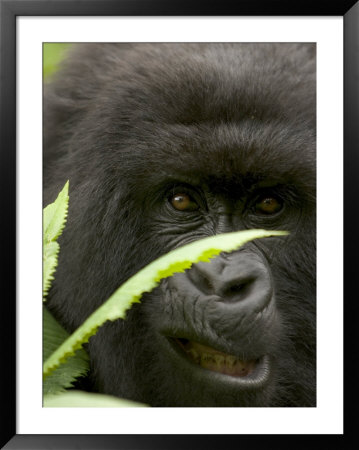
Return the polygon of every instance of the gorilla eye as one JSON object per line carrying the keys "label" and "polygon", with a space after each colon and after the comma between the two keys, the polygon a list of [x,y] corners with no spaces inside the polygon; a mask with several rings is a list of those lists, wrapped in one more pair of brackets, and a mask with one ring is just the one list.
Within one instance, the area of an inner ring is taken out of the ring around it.
{"label": "gorilla eye", "polygon": [[198,205],[191,197],[191,196],[185,193],[178,193],[171,197],[170,200],[171,205],[177,210],[182,211],[192,211],[197,210],[199,206]]}
{"label": "gorilla eye", "polygon": [[255,209],[257,213],[271,215],[271,214],[275,214],[281,210],[283,206],[282,202],[278,199],[279,198],[274,197],[267,196],[265,197],[260,198],[258,202],[256,202]]}

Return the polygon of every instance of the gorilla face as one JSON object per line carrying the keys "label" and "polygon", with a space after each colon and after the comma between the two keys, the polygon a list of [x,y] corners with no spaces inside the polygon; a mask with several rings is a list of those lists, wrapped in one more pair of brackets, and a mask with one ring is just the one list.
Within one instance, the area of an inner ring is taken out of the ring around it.
{"label": "gorilla face", "polygon": [[45,89],[44,140],[45,204],[53,200],[66,179],[70,179],[70,207],[67,227],[62,238],[59,265],[48,302],[49,308],[68,330],[72,331],[129,277],[156,258],[179,246],[219,233],[257,228],[289,231],[291,235],[257,240],[230,254],[222,254],[208,263],[198,263],[189,270],[165,280],[130,310],[126,319],[105,324],[89,342],[91,369],[88,387],[93,390],[139,401],[155,406],[315,406],[315,294],[316,290],[315,137],[315,47],[311,44],[153,44],[75,45],[62,69]]}

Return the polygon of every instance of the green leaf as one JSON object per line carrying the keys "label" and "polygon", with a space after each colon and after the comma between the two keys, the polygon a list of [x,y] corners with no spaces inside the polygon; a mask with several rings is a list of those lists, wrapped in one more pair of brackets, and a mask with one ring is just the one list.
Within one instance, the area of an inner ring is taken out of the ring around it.
{"label": "green leaf", "polygon": [[43,43],[43,73],[45,78],[53,73],[57,70],[59,64],[64,56],[66,51],[70,44],[62,43]]}
{"label": "green leaf", "polygon": [[53,282],[54,277],[53,275],[56,269],[59,251],[60,247],[57,242],[48,242],[43,248],[43,299],[45,302],[45,298],[51,286],[52,280]]}
{"label": "green leaf", "polygon": [[66,220],[68,211],[68,207],[69,197],[68,193],[69,187],[69,181],[67,181],[64,186],[62,190],[55,201],[44,208],[43,217],[43,236],[44,242],[51,242],[56,240],[60,235],[65,225]]}
{"label": "green leaf", "polygon": [[69,181],[67,181],[64,187],[54,202],[44,208],[43,215],[43,299],[44,301],[51,285],[57,265],[59,249],[60,249],[59,245],[56,241],[61,234],[65,225],[68,211],[69,194],[68,196]]}
{"label": "green leaf", "polygon": [[286,235],[288,232],[278,231],[256,230],[247,230],[238,232],[222,234],[197,241],[176,249],[152,262],[128,280],[77,329],[46,361],[43,368],[44,378],[48,375],[71,355],[96,332],[99,327],[108,320],[114,320],[125,317],[125,312],[134,302],[138,302],[142,294],[150,291],[159,283],[161,279],[172,275],[177,272],[183,272],[196,262],[201,261],[207,262],[220,253],[233,251],[245,243],[256,238]]}
{"label": "green leaf", "polygon": [[[43,394],[54,394],[65,391],[66,388],[71,388],[78,377],[85,376],[89,369],[89,357],[84,349],[78,349],[74,355],[67,359],[67,361],[51,373],[43,382]],[[47,309],[46,307],[43,307],[43,359],[44,361],[69,337],[69,333],[60,325]]]}
{"label": "green leaf", "polygon": [[106,395],[73,390],[68,392],[55,395],[48,395],[43,398],[43,407],[118,407],[145,407],[146,405]]}

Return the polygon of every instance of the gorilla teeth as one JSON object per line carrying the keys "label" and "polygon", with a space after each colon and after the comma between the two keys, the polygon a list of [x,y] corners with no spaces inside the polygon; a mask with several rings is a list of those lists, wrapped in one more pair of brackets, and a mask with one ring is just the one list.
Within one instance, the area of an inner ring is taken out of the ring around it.
{"label": "gorilla teeth", "polygon": [[224,353],[198,343],[182,339],[177,339],[177,341],[188,356],[190,360],[208,370],[228,375],[240,377],[249,375],[255,368],[256,364],[256,360],[246,361],[241,360],[235,356]]}
{"label": "gorilla teeth", "polygon": [[195,351],[197,350],[192,349],[187,352],[190,356],[192,360],[196,362],[198,364],[202,363],[201,362],[201,356]]}

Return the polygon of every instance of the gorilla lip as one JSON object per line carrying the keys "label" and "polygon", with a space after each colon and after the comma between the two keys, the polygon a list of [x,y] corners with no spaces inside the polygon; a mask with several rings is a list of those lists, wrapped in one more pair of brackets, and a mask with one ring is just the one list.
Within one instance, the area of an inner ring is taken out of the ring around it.
{"label": "gorilla lip", "polygon": [[203,368],[211,371],[220,373],[234,377],[245,377],[250,374],[255,370],[258,360],[252,360],[244,361],[233,355],[224,353],[215,349],[196,342],[181,338],[175,338],[174,340],[186,354],[189,360],[199,365]]}

